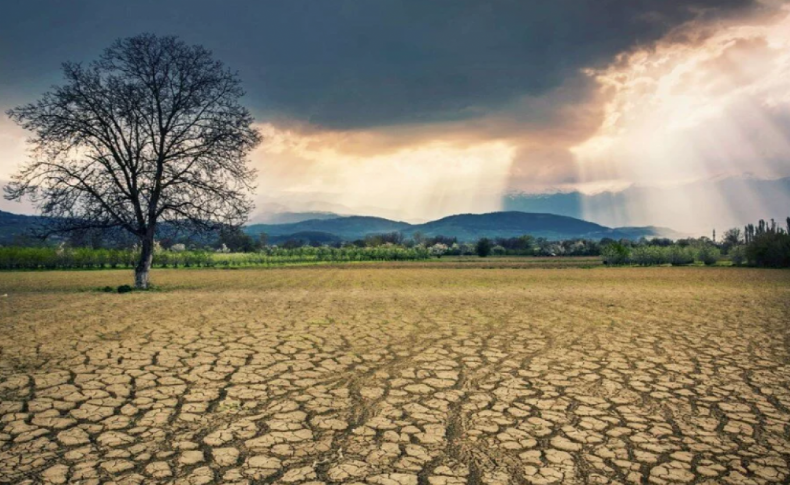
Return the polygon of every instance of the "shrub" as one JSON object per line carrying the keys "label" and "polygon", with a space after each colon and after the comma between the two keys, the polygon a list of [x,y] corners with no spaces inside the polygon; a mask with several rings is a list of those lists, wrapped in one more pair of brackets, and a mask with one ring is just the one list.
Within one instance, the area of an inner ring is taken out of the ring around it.
{"label": "shrub", "polygon": [[703,263],[707,266],[715,264],[719,260],[720,256],[720,251],[716,247],[709,245],[702,245],[697,248],[696,253],[696,259]]}
{"label": "shrub", "polygon": [[429,250],[430,255],[439,258],[443,255],[447,253],[448,249],[447,245],[441,243],[437,243],[430,247]]}
{"label": "shrub", "polygon": [[680,266],[693,264],[695,260],[695,254],[692,248],[687,246],[685,247],[677,245],[672,245],[668,251],[668,260],[671,265],[676,266]]}
{"label": "shrub", "polygon": [[507,251],[504,247],[500,245],[495,245],[491,250],[492,254],[498,256],[505,255]]}
{"label": "shrub", "polygon": [[606,245],[601,250],[601,257],[605,265],[624,265],[630,263],[630,252],[629,248],[618,242],[614,242]]}
{"label": "shrub", "polygon": [[449,255],[458,256],[462,254],[462,250],[461,246],[457,243],[453,243],[448,249],[445,254]]}
{"label": "shrub", "polygon": [[731,246],[729,253],[732,263],[736,266],[742,266],[746,261],[746,248],[742,245]]}
{"label": "shrub", "polygon": [[643,266],[649,266],[666,264],[670,261],[666,249],[658,246],[636,246],[631,252],[630,259],[633,264],[637,264]]}
{"label": "shrub", "polygon": [[[419,246],[410,248],[389,244],[376,247],[359,247],[350,246],[342,248],[320,247],[301,247],[290,249],[272,247],[264,251],[252,253],[231,253],[187,250],[183,251],[160,250],[154,253],[153,263],[154,267],[216,267],[262,265],[343,261],[414,260],[428,259],[432,255],[428,249]],[[108,266],[114,268],[121,266],[130,267],[135,265],[136,250],[132,249],[109,250],[105,249],[65,248],[46,247],[42,248],[14,247],[0,247],[0,270],[39,269],[96,269]],[[438,248],[447,247],[441,242]],[[460,252],[460,247],[454,248]]]}
{"label": "shrub", "polygon": [[476,254],[476,244],[472,243],[465,243],[460,246],[461,254],[464,255],[472,255]]}
{"label": "shrub", "polygon": [[122,285],[117,288],[117,291],[119,294],[126,293],[133,291],[133,288],[129,285]]}
{"label": "shrub", "polygon": [[490,240],[486,238],[481,238],[477,243],[475,249],[476,254],[480,257],[486,257],[490,255],[492,250],[492,244]]}

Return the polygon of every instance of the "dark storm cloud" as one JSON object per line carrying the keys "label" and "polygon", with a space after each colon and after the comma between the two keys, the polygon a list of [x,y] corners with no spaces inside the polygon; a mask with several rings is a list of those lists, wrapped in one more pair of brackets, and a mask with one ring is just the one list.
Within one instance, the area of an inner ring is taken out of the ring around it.
{"label": "dark storm cloud", "polygon": [[261,118],[271,113],[338,129],[472,118],[505,108],[523,95],[539,96],[563,84],[582,67],[597,65],[628,48],[655,40],[677,25],[692,19],[731,15],[757,6],[750,0],[553,0],[514,1],[335,1],[221,2],[217,1],[121,2],[103,0],[94,2],[7,2],[0,17],[0,105],[29,100],[58,79],[58,64],[65,60],[90,60],[115,38],[146,32],[179,35],[189,42],[204,44],[243,76],[251,104]]}

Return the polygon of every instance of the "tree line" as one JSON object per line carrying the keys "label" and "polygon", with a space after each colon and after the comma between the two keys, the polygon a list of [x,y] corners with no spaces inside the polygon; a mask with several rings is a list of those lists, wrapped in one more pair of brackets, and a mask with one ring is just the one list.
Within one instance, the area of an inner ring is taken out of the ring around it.
{"label": "tree line", "polygon": [[[162,268],[203,267],[273,266],[285,264],[304,264],[322,262],[416,260],[448,256],[599,256],[606,265],[634,265],[643,266],[666,265],[680,266],[698,263],[712,265],[725,258],[735,266],[746,265],[761,267],[790,267],[790,217],[786,228],[780,227],[773,221],[762,221],[726,231],[720,241],[706,237],[681,239],[676,241],[665,238],[642,238],[636,241],[604,239],[600,240],[573,239],[554,241],[529,235],[510,238],[481,238],[474,242],[460,242],[456,237],[415,235],[407,237],[400,233],[373,234],[354,241],[319,244],[299,239],[287,240],[281,245],[268,244],[268,237],[263,233],[254,238],[237,227],[222,228],[215,240],[185,244],[175,237],[155,241],[152,266]],[[22,246],[0,247],[0,269],[76,269],[133,268],[139,258],[140,248],[125,241],[84,235],[64,240],[57,246]],[[100,247],[110,241],[115,247]]]}
{"label": "tree line", "polygon": [[[428,259],[432,254],[424,247],[407,248],[400,246],[384,246],[359,248],[352,245],[340,248],[307,246],[298,248],[267,247],[257,252],[237,253],[208,250],[184,250],[178,247],[167,249],[156,248],[152,261],[152,267],[165,268],[216,268],[262,266],[274,266],[342,262],[385,261],[404,261]],[[0,247],[0,269],[11,270],[113,269],[118,268],[132,269],[139,258],[139,248],[115,249],[103,249],[60,247]]]}
{"label": "tree line", "polygon": [[647,266],[668,264],[675,265],[687,265],[699,262],[708,265],[714,264],[725,256],[735,266],[745,265],[759,267],[790,268],[790,217],[787,217],[785,227],[780,227],[773,218],[769,221],[761,220],[756,224],[747,224],[743,229],[731,228],[724,233],[721,241],[717,241],[714,230],[713,238],[683,239],[674,242],[667,239],[640,240],[637,244],[626,241],[611,242],[602,246],[601,255],[603,262],[608,265],[636,265]]}

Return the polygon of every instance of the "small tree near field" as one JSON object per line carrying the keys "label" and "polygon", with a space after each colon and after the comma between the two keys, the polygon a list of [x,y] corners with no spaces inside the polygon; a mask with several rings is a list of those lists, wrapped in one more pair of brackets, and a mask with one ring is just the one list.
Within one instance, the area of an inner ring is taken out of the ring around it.
{"label": "small tree near field", "polygon": [[6,187],[6,199],[18,199],[27,196],[53,221],[52,232],[121,228],[139,240],[140,254],[135,270],[135,285],[147,289],[154,250],[154,237],[158,226],[164,223],[179,227],[209,229],[226,226],[239,226],[246,220],[252,205],[249,197],[255,172],[246,163],[247,154],[261,141],[249,112],[238,101],[244,95],[237,75],[212,58],[211,53],[201,46],[191,46],[173,37],[142,35],[116,41],[95,61],[87,65],[68,63],[63,64],[64,84],[45,94],[39,101],[10,110],[7,115],[31,133],[32,158]]}
{"label": "small tree near field", "polygon": [[475,247],[476,253],[480,257],[486,257],[490,255],[492,250],[492,242],[487,238],[481,238],[477,243]]}
{"label": "small tree near field", "polygon": [[613,242],[608,244],[607,244],[601,248],[601,256],[604,264],[611,265],[624,265],[630,263],[631,250],[626,246],[619,242]]}

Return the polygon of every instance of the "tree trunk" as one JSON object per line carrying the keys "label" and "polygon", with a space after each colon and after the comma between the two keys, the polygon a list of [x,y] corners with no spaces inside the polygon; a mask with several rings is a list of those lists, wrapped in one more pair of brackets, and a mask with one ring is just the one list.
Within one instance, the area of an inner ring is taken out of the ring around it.
{"label": "tree trunk", "polygon": [[143,238],[142,243],[142,247],[139,261],[135,269],[135,287],[138,289],[147,289],[149,286],[149,275],[153,257],[154,243],[153,236]]}

